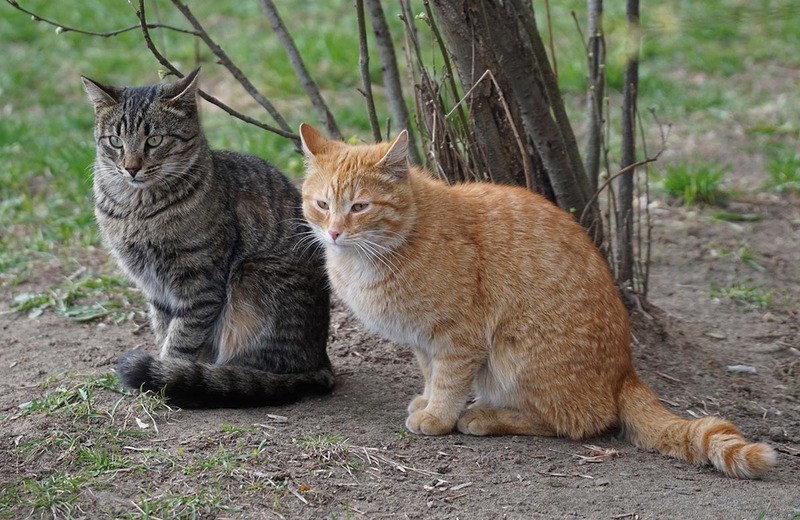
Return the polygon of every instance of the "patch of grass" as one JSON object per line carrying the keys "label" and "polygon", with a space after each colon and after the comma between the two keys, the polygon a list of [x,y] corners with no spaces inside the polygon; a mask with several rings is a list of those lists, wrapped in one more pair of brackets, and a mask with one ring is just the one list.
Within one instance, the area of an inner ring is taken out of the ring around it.
{"label": "patch of grass", "polygon": [[698,204],[718,205],[724,201],[725,194],[721,187],[730,168],[703,164],[677,164],[679,165],[668,165],[661,181],[665,192],[672,197],[687,206]]}
{"label": "patch of grass", "polygon": [[212,490],[200,488],[191,494],[169,492],[165,494],[158,492],[150,492],[140,495],[134,503],[136,511],[124,513],[119,517],[133,519],[186,518],[190,519],[201,518],[213,518],[225,513],[234,514],[243,511],[227,504],[229,500],[225,498],[220,490]]}
{"label": "patch of grass", "polygon": [[62,517],[69,518],[84,516],[77,502],[81,494],[83,485],[86,481],[86,476],[81,474],[77,475],[71,475],[66,472],[58,471],[42,479],[24,478],[20,483],[18,493],[21,505],[26,505],[34,511],[47,512],[54,518]]}
{"label": "patch of grass", "polygon": [[221,442],[218,446],[216,453],[211,455],[205,454],[194,456],[194,460],[186,465],[183,470],[185,474],[194,477],[204,475],[217,483],[224,477],[230,476],[234,470],[240,467],[245,462],[260,456],[265,450],[267,439],[262,439],[256,447],[248,447],[244,442],[238,442],[233,449],[228,449]]}
{"label": "patch of grass", "polygon": [[[76,418],[99,417],[109,417],[113,416],[110,410],[96,406],[95,399],[95,392],[99,389],[104,389],[120,394],[125,394],[117,375],[109,373],[96,376],[92,376],[85,380],[74,382],[67,386],[60,385],[55,391],[48,393],[43,397],[18,405],[24,415],[39,413],[45,415],[66,412]],[[49,381],[44,382],[45,386],[49,385]],[[116,408],[116,404],[112,409]]]}
{"label": "patch of grass", "polygon": [[714,219],[730,222],[753,222],[761,220],[762,218],[759,214],[746,213],[742,213],[723,211],[715,211],[712,215]]}
{"label": "patch of grass", "polygon": [[771,308],[775,303],[776,293],[774,289],[768,289],[752,284],[747,280],[741,282],[735,283],[727,287],[719,287],[712,285],[711,296],[717,298],[725,298],[744,303],[754,307],[764,309]]}
{"label": "patch of grass", "polygon": [[764,185],[765,188],[779,193],[800,194],[800,153],[794,149],[783,149],[772,153],[766,165],[766,170],[768,177]]}
{"label": "patch of grass", "polygon": [[80,276],[77,280],[65,279],[60,285],[52,287],[45,293],[21,293],[15,296],[11,304],[12,308],[20,312],[27,312],[29,318],[36,318],[50,308],[59,315],[80,322],[88,322],[107,317],[116,324],[133,318],[137,312],[132,309],[131,301],[135,301],[138,308],[141,308],[141,296],[132,289],[128,281],[117,275],[112,276],[92,274]]}
{"label": "patch of grass", "polygon": [[235,425],[228,423],[223,423],[221,427],[222,431],[227,433],[234,434],[239,434],[251,432],[255,430],[256,426],[251,424],[249,425]]}
{"label": "patch of grass", "polygon": [[347,439],[338,434],[321,434],[294,440],[295,445],[301,448],[303,452],[303,457],[316,460],[322,467],[326,468],[337,466],[342,468],[352,475],[352,471],[360,469],[362,466],[360,462],[350,458],[350,446]]}

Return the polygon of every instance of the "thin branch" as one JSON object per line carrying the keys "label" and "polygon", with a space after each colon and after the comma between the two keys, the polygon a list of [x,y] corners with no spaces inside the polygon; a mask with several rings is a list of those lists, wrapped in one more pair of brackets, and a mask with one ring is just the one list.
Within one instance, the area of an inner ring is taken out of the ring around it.
{"label": "thin branch", "polygon": [[[16,0],[6,0],[7,3],[18,10],[31,16],[34,21],[41,22],[56,27],[57,34],[63,34],[69,32],[91,36],[106,38],[113,37],[131,31],[141,29],[139,24],[124,28],[106,32],[98,32],[81,29],[65,25],[56,21],[45,18],[20,6]],[[154,23],[147,23],[147,29],[164,29],[195,36],[199,36],[198,32],[164,24]]]}
{"label": "thin branch", "polygon": [[341,140],[343,137],[332,114],[322,96],[317,85],[310,75],[291,35],[286,28],[272,0],[261,0],[262,7],[272,28],[285,50],[292,66],[305,91],[323,124],[332,138]]}
{"label": "thin branch", "polygon": [[[450,89],[453,100],[459,99],[459,95],[457,86],[455,82],[455,76],[450,58],[450,52],[446,46],[443,38],[435,20],[429,1],[425,0],[423,4],[426,11],[426,20],[430,27],[439,48],[440,54],[443,60],[446,80]],[[459,116],[460,122],[463,128],[470,128],[463,110],[459,109]]]}
{"label": "thin branch", "polygon": [[[637,109],[638,85],[638,73],[640,37],[639,0],[626,0],[626,13],[628,34],[631,39],[629,46],[626,46],[627,60],[624,76],[622,115],[621,122],[621,168],[636,162],[636,139],[635,116]],[[621,177],[618,185],[619,203],[617,218],[617,259],[618,265],[617,280],[620,286],[625,286],[633,280],[633,216],[632,212],[633,188],[633,171],[628,175]]]}
{"label": "thin branch", "polygon": [[671,128],[671,124],[667,126],[667,130],[665,133],[662,126],[659,122],[659,126],[661,134],[661,147],[655,155],[644,159],[626,166],[604,181],[590,198],[584,211],[581,215],[581,223],[586,215],[587,208],[612,181],[620,176],[629,172],[634,169],[647,164],[657,161],[665,150]]}
{"label": "thin branch", "polygon": [[553,67],[553,72],[556,78],[558,77],[557,61],[554,46],[554,40],[552,28],[552,20],[549,0],[545,0],[545,6],[547,26],[548,36],[548,41],[550,53],[551,58]]}
{"label": "thin branch", "polygon": [[[295,145],[299,150],[300,139],[298,135],[262,122],[238,112],[215,97],[200,89],[198,92],[202,98],[220,108],[230,115],[245,122],[284,137],[295,141]],[[144,0],[138,0],[138,8],[135,8],[135,13],[140,22],[140,26],[145,44],[151,53],[164,68],[170,73],[180,78],[185,75],[177,68],[160,52],[154,43],[149,31],[144,4]],[[132,6],[133,0],[129,0]]]}
{"label": "thin branch", "polygon": [[369,58],[363,0],[356,0],[356,9],[358,25],[360,57],[359,62],[363,86],[362,94],[365,96],[370,124],[375,141],[378,142],[382,141],[380,128],[376,112],[372,91],[371,81],[369,75]]}
{"label": "thin branch", "polygon": [[445,116],[447,120],[457,108],[468,98],[481,82],[486,77],[490,78],[498,94],[498,97],[505,112],[510,127],[512,131],[522,159],[527,188],[532,190],[533,175],[528,154],[526,152],[523,140],[518,130],[515,125],[510,109],[503,94],[500,86],[491,70],[487,69],[467,92]]}
{"label": "thin branch", "polygon": [[190,9],[187,4],[179,0],[171,0],[173,4],[184,16],[199,34],[199,36],[219,60],[219,63],[225,67],[255,101],[259,103],[272,117],[285,132],[291,133],[291,128],[280,113],[265,96],[259,92],[249,79],[232,61],[220,46],[211,38]]}
{"label": "thin branch", "polygon": [[[408,108],[406,104],[402,89],[395,50],[390,31],[380,0],[367,0],[366,4],[377,46],[389,105],[397,126],[401,129],[409,129],[409,157],[412,163],[421,164],[416,142],[416,133],[411,131]],[[387,127],[387,138],[391,135]]]}

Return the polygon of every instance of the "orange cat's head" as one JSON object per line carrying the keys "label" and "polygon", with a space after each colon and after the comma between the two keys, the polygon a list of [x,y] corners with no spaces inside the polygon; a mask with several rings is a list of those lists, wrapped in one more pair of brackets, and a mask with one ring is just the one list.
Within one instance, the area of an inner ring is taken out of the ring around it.
{"label": "orange cat's head", "polygon": [[373,145],[348,145],[342,142],[329,140],[309,125],[303,124],[300,128],[303,149],[307,159],[305,180],[303,186],[303,212],[318,241],[336,251],[352,250],[366,253],[395,247],[404,241],[413,221],[415,210],[409,178],[409,167],[407,159],[407,132],[403,130],[392,143],[381,143]]}

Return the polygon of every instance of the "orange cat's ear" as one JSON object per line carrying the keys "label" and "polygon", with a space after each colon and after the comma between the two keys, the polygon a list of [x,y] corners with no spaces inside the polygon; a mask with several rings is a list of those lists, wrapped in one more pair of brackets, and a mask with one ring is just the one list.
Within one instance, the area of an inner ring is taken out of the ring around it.
{"label": "orange cat's ear", "polygon": [[308,124],[302,123],[300,126],[299,131],[301,139],[303,152],[308,157],[312,157],[321,151],[324,145],[328,143],[328,139],[317,130]]}
{"label": "orange cat's ear", "polygon": [[407,130],[403,130],[395,139],[389,149],[377,164],[378,165],[390,167],[404,167],[407,165],[408,155],[408,134]]}

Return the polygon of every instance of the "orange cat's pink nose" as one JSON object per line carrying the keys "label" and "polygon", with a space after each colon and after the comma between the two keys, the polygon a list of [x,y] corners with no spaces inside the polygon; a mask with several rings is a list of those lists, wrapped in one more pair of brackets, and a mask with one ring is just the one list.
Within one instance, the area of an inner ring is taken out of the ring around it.
{"label": "orange cat's pink nose", "polygon": [[341,235],[341,232],[334,230],[329,230],[329,233],[333,241],[335,242],[337,238]]}

